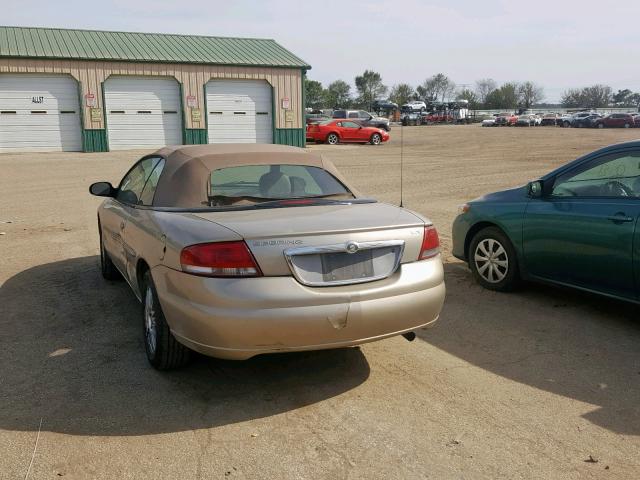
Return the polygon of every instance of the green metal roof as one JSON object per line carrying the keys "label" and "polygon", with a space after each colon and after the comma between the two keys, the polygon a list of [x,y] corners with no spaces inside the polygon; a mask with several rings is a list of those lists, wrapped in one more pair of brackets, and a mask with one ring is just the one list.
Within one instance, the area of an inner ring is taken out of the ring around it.
{"label": "green metal roof", "polygon": [[124,61],[164,63],[191,63],[229,65],[310,68],[307,63],[270,39],[237,38],[144,33],[61,29],[53,28],[0,26],[0,57]]}

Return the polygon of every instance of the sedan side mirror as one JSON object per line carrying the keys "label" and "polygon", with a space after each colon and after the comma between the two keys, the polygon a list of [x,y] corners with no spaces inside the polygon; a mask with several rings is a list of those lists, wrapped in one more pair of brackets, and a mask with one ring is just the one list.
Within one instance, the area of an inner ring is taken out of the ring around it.
{"label": "sedan side mirror", "polygon": [[115,194],[115,189],[110,182],[97,182],[90,185],[89,191],[92,195],[106,197],[113,197]]}
{"label": "sedan side mirror", "polygon": [[543,194],[543,186],[542,181],[538,180],[539,181],[534,181],[529,183],[527,187],[528,192],[528,196],[532,198],[541,198]]}

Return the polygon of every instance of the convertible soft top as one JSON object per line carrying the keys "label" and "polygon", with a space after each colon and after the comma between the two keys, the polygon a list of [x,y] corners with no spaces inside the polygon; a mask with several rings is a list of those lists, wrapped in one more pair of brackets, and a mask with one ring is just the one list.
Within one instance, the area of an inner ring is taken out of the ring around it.
{"label": "convertible soft top", "polygon": [[227,167],[247,165],[263,165],[286,164],[312,166],[324,169],[346,186],[357,197],[361,196],[341,175],[332,163],[318,155],[297,147],[266,144],[212,144],[210,145],[199,145],[168,147],[163,148],[149,156],[159,156],[165,159],[165,165],[158,183],[153,204],[160,207],[199,208],[208,205],[208,183],[212,171]]}

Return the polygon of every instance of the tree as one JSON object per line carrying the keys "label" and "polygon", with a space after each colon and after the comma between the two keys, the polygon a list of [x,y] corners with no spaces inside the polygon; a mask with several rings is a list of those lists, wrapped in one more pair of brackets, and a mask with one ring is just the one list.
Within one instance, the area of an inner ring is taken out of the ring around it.
{"label": "tree", "polygon": [[311,108],[315,110],[320,109],[324,106],[325,97],[325,93],[321,83],[319,81],[311,80],[305,77],[305,107]]}
{"label": "tree", "polygon": [[491,92],[487,97],[485,103],[485,107],[492,109],[516,109],[520,102],[520,96],[518,92],[518,85],[512,81],[504,84],[499,88]]}
{"label": "tree", "polygon": [[459,91],[456,97],[456,100],[465,100],[468,102],[469,108],[473,109],[477,108],[479,103],[477,94],[473,91],[465,88]]}
{"label": "tree", "polygon": [[413,87],[405,83],[404,83],[393,86],[389,95],[389,100],[395,103],[399,106],[405,104],[409,101],[414,98],[415,94]]}
{"label": "tree", "polygon": [[333,109],[342,108],[348,108],[351,104],[351,86],[343,80],[337,80],[329,84],[325,92],[325,105]]}
{"label": "tree", "polygon": [[430,78],[425,80],[422,84],[417,87],[416,90],[418,97],[427,103],[436,101],[438,96],[437,87],[432,78]]}
{"label": "tree", "polygon": [[426,79],[417,89],[418,96],[426,102],[433,102],[439,100],[443,102],[451,96],[455,90],[455,83],[441,72]]}
{"label": "tree", "polygon": [[530,109],[534,105],[538,103],[543,100],[544,96],[544,89],[540,86],[530,81],[528,81],[523,83],[518,86],[518,94],[520,98],[520,106],[525,109]]}
{"label": "tree", "polygon": [[624,107],[634,107],[638,106],[640,98],[640,93],[635,93],[628,89],[618,90],[618,92],[613,95],[612,99],[613,103],[617,106]]}
{"label": "tree", "polygon": [[561,102],[564,107],[573,108],[601,108],[609,106],[613,99],[612,90],[608,85],[597,84],[592,86],[579,89],[570,89],[565,91],[562,96]]}
{"label": "tree", "polygon": [[497,84],[494,79],[486,78],[476,81],[476,87],[475,91],[477,95],[479,104],[485,104],[490,93],[497,89]]}
{"label": "tree", "polygon": [[382,82],[382,78],[380,74],[376,72],[368,70],[366,70],[363,74],[355,77],[355,81],[356,87],[359,93],[359,100],[368,110],[372,110],[372,105],[375,100],[386,93],[388,89]]}

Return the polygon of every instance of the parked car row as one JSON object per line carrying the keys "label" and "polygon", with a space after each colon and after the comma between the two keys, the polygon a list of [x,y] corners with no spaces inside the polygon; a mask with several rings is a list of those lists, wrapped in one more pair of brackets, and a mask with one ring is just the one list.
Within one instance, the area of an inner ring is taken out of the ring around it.
{"label": "parked car row", "polygon": [[493,118],[484,119],[481,123],[482,127],[501,126],[555,126],[579,128],[625,128],[640,127],[640,114],[636,113],[614,113],[604,116],[600,114],[592,112],[580,112],[573,114],[563,114],[549,113],[541,115],[535,114],[522,114],[518,115],[514,113],[505,112],[494,115]]}

